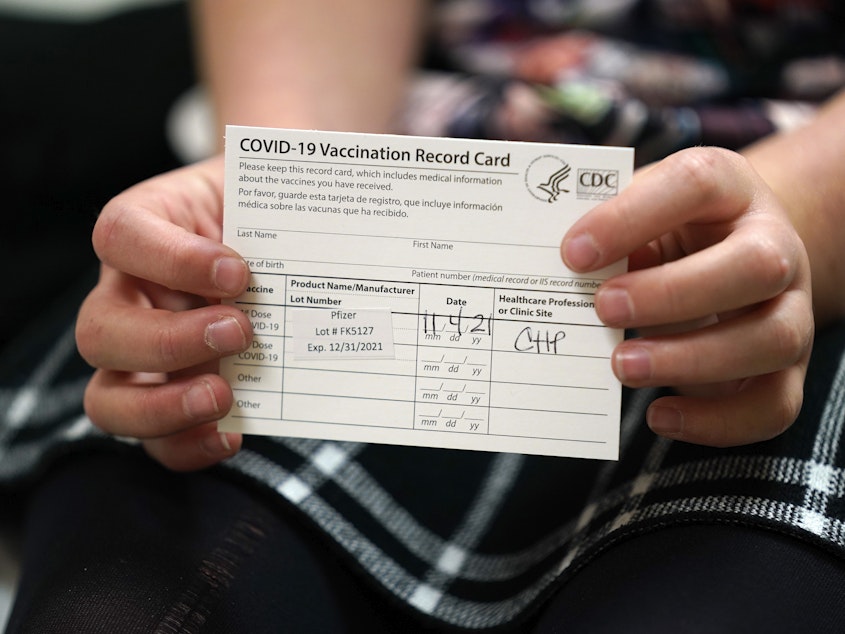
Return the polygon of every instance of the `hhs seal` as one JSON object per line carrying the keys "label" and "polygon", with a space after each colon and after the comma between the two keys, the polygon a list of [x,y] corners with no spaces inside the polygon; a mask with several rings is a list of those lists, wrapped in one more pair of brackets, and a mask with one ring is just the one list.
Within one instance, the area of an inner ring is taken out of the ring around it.
{"label": "hhs seal", "polygon": [[533,160],[525,171],[525,185],[531,195],[544,202],[553,203],[557,201],[560,195],[569,193],[568,185],[571,169],[568,163],[553,155],[543,155]]}

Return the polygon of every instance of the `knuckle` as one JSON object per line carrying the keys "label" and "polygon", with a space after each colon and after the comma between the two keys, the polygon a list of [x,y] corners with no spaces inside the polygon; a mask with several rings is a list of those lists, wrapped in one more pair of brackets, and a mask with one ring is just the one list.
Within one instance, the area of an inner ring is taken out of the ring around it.
{"label": "knuckle", "polygon": [[187,269],[187,263],[184,258],[185,254],[190,252],[188,247],[181,238],[186,237],[187,233],[179,232],[170,237],[173,239],[159,244],[159,250],[156,256],[164,279],[173,281],[174,283],[184,274]]}
{"label": "knuckle", "polygon": [[749,260],[755,268],[755,277],[773,294],[781,291],[786,288],[794,277],[796,269],[796,263],[784,249],[781,241],[758,234],[750,249]]}
{"label": "knuckle", "polygon": [[180,365],[181,349],[177,332],[167,324],[160,324],[154,331],[153,338],[153,348],[157,353],[158,361],[155,365],[159,366],[162,371],[177,369]]}
{"label": "knuckle", "polygon": [[718,176],[728,158],[728,152],[719,148],[707,147],[699,147],[681,151],[673,156],[673,167],[678,172],[677,177],[690,184],[698,194],[706,201],[717,197],[722,189],[721,181]]}
{"label": "knuckle", "polygon": [[608,226],[618,227],[618,230],[621,235],[631,235],[635,230],[640,220],[637,205],[628,197],[622,196],[613,199],[613,207],[614,213],[613,217],[609,219]]}
{"label": "knuckle", "polygon": [[796,363],[803,358],[812,345],[814,334],[814,326],[812,320],[808,319],[795,318],[792,311],[780,310],[774,320],[773,335],[775,346],[782,359],[791,365]]}
{"label": "knuckle", "polygon": [[794,382],[787,380],[781,389],[776,392],[771,415],[762,431],[760,440],[768,440],[784,433],[797,419],[803,406],[804,397],[802,388],[803,382],[798,382],[797,386],[791,384]]}
{"label": "knuckle", "polygon": [[689,290],[683,282],[676,279],[672,276],[666,275],[657,278],[656,283],[653,289],[658,292],[659,301],[652,308],[660,307],[660,311],[677,319],[684,319],[687,315],[690,298]]}
{"label": "knuckle", "polygon": [[158,392],[154,387],[147,387],[138,393],[137,407],[133,408],[136,413],[132,427],[132,435],[139,438],[148,438],[157,436],[161,433],[161,429],[164,418]]}
{"label": "knuckle", "polygon": [[95,287],[82,303],[78,312],[76,322],[74,326],[74,335],[77,349],[81,357],[91,366],[95,368],[101,368],[108,364],[108,356],[107,345],[103,343],[106,338],[106,322],[103,318],[103,312],[99,298],[99,288]]}
{"label": "knuckle", "polygon": [[86,362],[93,367],[97,367],[96,351],[95,342],[97,341],[96,330],[87,314],[82,310],[75,326],[75,338],[78,351],[80,355]]}
{"label": "knuckle", "polygon": [[804,398],[804,382],[806,374],[805,368],[799,367],[795,367],[790,370],[788,376],[786,394],[789,395],[789,407],[786,411],[789,413],[789,425],[798,417],[803,406]]}
{"label": "knuckle", "polygon": [[764,397],[766,402],[761,411],[765,413],[760,415],[761,421],[754,441],[764,441],[777,437],[788,429],[797,419],[803,406],[804,397],[803,382],[804,372],[794,367],[776,376],[774,382],[768,385],[774,389],[766,390]]}
{"label": "knuckle", "polygon": [[94,425],[102,429],[103,427],[101,423],[102,419],[99,409],[99,400],[97,396],[97,384],[96,386],[99,370],[89,381],[83,393],[83,410]]}
{"label": "knuckle", "polygon": [[735,427],[728,416],[723,411],[704,411],[700,416],[693,416],[695,423],[689,426],[688,440],[693,443],[716,448],[723,448],[735,446],[743,442],[736,438]]}
{"label": "knuckle", "polygon": [[795,422],[799,415],[803,405],[803,389],[785,389],[781,409],[781,416],[776,427],[776,435],[779,435],[785,431]]}
{"label": "knuckle", "polygon": [[731,423],[728,416],[722,414],[714,424],[712,433],[706,445],[718,448],[725,448],[732,447],[744,444],[744,440],[736,437],[734,426]]}
{"label": "knuckle", "polygon": [[138,415],[137,402],[134,397],[128,397],[121,393],[122,378],[116,377],[111,371],[103,370],[98,370],[89,382],[83,396],[83,407],[86,414],[93,424],[107,434],[114,434],[122,436],[135,436],[134,427]]}
{"label": "knuckle", "polygon": [[113,250],[113,246],[120,243],[129,209],[119,195],[109,201],[103,209],[96,222],[92,234],[92,244],[95,252],[101,260],[107,261],[109,253]]}

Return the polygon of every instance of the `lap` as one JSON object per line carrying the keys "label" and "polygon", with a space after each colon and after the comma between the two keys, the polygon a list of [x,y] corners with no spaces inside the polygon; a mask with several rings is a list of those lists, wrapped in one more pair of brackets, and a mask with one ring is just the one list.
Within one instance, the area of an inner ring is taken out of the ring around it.
{"label": "lap", "polygon": [[[423,621],[367,582],[333,546],[300,517],[279,506],[273,498],[213,471],[190,474],[170,474],[139,454],[99,452],[76,455],[57,463],[32,494],[25,521],[24,572],[8,632],[238,632],[285,631],[336,632],[449,631],[442,626]],[[507,629],[524,632],[588,631],[593,632],[840,631],[843,626],[838,607],[845,598],[845,563],[817,547],[771,531],[726,524],[672,526],[627,539],[611,547],[582,567],[526,620]]]}
{"label": "lap", "polygon": [[285,631],[332,632],[354,631],[356,622],[377,631],[391,631],[392,620],[374,605],[376,593],[363,592],[357,576],[342,565],[321,540],[308,536],[308,530],[257,494],[214,473],[174,474],[135,454],[93,453],[78,455],[57,464],[32,495],[24,526],[23,574],[7,632],[195,632],[212,633],[276,631],[280,623]]}

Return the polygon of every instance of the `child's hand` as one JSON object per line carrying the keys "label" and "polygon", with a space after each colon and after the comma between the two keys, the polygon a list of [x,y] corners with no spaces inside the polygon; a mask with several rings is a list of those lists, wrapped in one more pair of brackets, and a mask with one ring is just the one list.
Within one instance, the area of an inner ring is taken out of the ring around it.
{"label": "child's hand", "polygon": [[103,264],[99,281],[81,307],[77,328],[77,340],[82,356],[97,369],[88,387],[84,405],[92,421],[110,434],[140,438],[149,454],[172,469],[197,469],[213,464],[237,452],[242,442],[238,434],[218,434],[215,422],[229,410],[233,401],[231,387],[216,373],[219,358],[241,352],[251,344],[252,331],[249,321],[238,308],[218,304],[221,298],[238,296],[248,284],[249,268],[239,255],[221,244],[223,164],[219,158],[145,181],[114,198],[103,210],[94,231],[94,247]]}
{"label": "child's hand", "polygon": [[674,385],[678,395],[656,399],[646,417],[654,432],[674,439],[715,446],[730,446],[764,440],[780,434],[795,420],[802,403],[804,379],[814,334],[809,262],[805,248],[775,195],[742,156],[724,150],[700,148],[682,151],[637,174],[633,184],[614,199],[601,204],[573,225],[560,246],[564,261],[573,271],[593,271],[628,255],[630,272],[606,281],[596,294],[597,314],[609,326],[637,329],[638,338],[627,340],[615,349],[612,359],[614,372],[624,384],[632,387]]}

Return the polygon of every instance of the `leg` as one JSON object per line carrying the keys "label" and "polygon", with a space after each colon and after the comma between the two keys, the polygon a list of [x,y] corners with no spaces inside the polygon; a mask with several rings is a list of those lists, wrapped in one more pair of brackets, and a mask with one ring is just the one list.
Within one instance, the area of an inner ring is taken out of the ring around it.
{"label": "leg", "polygon": [[365,585],[337,559],[332,551],[309,531],[264,502],[262,497],[211,472],[188,474],[169,473],[136,453],[77,455],[58,464],[33,495],[26,520],[22,580],[7,632],[168,632],[233,633],[271,631],[343,632],[418,631],[420,627]]}
{"label": "leg", "polygon": [[845,632],[845,615],[841,610],[845,597],[845,562],[812,545],[782,534],[734,525],[687,525],[664,528],[617,544],[591,562],[560,590],[544,610],[537,624],[536,632],[649,633],[816,632]]}

